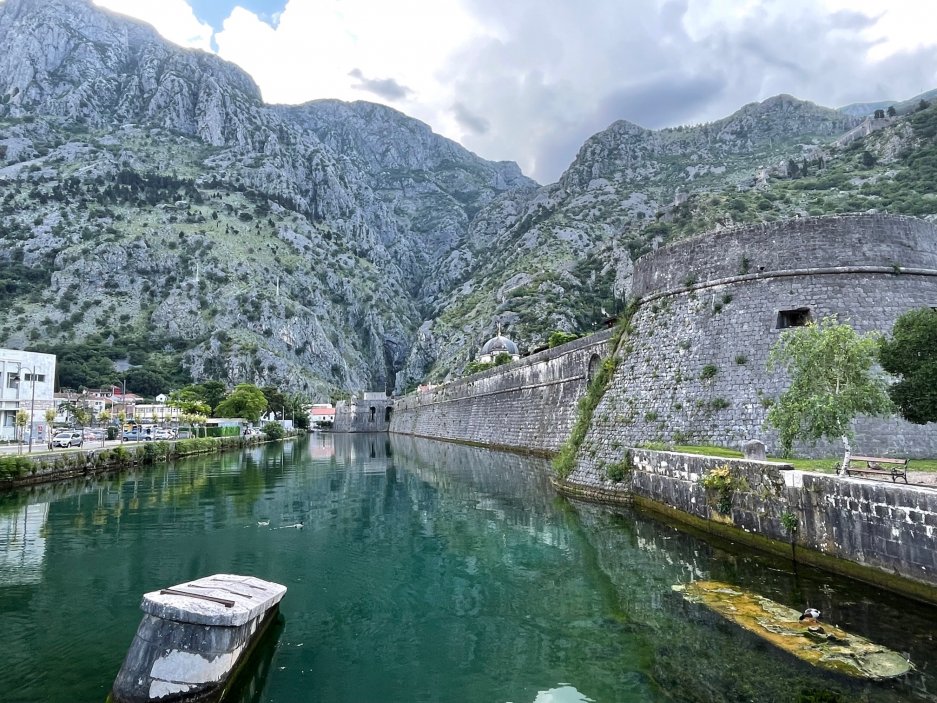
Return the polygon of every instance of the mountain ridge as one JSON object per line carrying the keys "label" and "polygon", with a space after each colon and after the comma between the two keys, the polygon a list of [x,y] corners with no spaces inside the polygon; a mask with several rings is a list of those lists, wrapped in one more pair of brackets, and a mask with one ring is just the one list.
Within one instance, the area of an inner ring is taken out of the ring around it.
{"label": "mountain ridge", "polygon": [[[541,345],[553,330],[586,332],[625,303],[634,258],[670,239],[708,228],[887,201],[926,215],[929,200],[911,200],[869,181],[908,172],[908,153],[923,154],[917,117],[903,118],[845,148],[831,143],[862,119],[783,94],[743,106],[733,114],[705,125],[651,130],[621,120],[589,138],[557,183],[537,185],[512,162],[489,162],[392,108],[362,101],[317,100],[299,105],[266,105],[247,74],[209,54],[175,48],[146,26],[94,8],[85,0],[51,0],[32,16],[33,0],[10,0],[0,5],[0,39],[10,38],[0,58],[0,236],[1,286],[11,297],[10,313],[0,320],[0,344],[56,347],[73,359],[75,348],[94,360],[68,380],[73,385],[110,375],[116,355],[129,363],[140,384],[152,389],[190,374],[193,378],[277,385],[317,398],[364,388],[403,392],[427,376],[438,380],[460,373],[499,324],[527,349]],[[72,54],[84,58],[79,67],[49,72]],[[915,178],[909,193],[923,192],[929,180]]]}

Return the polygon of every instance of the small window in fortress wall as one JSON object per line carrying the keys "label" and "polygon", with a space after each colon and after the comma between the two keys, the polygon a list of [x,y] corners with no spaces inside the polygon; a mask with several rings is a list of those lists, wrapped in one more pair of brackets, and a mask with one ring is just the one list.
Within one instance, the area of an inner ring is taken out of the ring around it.
{"label": "small window in fortress wall", "polygon": [[781,329],[804,326],[808,324],[811,320],[809,308],[797,308],[799,309],[783,310],[778,312],[776,328]]}

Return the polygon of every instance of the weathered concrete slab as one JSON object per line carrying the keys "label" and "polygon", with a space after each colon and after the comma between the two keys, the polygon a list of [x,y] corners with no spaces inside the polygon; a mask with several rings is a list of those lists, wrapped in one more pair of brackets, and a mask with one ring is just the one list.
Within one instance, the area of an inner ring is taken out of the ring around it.
{"label": "weathered concrete slab", "polygon": [[144,595],[141,609],[154,617],[181,622],[206,625],[235,626],[242,625],[262,614],[280,601],[287,590],[285,586],[252,577],[227,574],[217,574]]}
{"label": "weathered concrete slab", "polygon": [[116,703],[149,703],[153,701],[205,702],[220,700],[238,667],[257,643],[269,624],[277,617],[278,605],[287,590],[284,586],[252,577],[229,574],[217,574],[145,594],[141,605],[144,615],[112,689],[110,699]]}

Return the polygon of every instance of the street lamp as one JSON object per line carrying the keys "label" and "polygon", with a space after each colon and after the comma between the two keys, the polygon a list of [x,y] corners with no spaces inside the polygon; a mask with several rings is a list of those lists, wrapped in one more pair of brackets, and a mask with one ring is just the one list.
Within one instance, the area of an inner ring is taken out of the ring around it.
{"label": "street lamp", "polygon": [[[36,379],[35,366],[31,369],[27,369],[29,372],[31,383],[30,427],[29,440],[29,447],[28,451],[30,454],[32,450],[33,438],[35,427],[34,413],[35,401],[35,383]],[[24,380],[22,376],[24,367],[20,366],[19,371],[16,377],[17,384]]]}

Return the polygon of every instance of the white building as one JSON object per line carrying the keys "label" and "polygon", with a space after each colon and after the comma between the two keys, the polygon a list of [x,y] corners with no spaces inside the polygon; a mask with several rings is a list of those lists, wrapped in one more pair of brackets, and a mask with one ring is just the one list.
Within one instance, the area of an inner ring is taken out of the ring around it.
{"label": "white building", "polygon": [[133,408],[132,415],[133,419],[139,422],[151,422],[155,423],[176,422],[180,422],[183,412],[180,408],[163,404],[136,404]]}
{"label": "white building", "polygon": [[54,407],[53,396],[56,368],[56,355],[8,349],[0,349],[0,440],[16,440],[15,418],[18,411],[24,411],[31,416],[28,425],[31,429],[34,444],[43,444],[48,431],[45,419],[45,411]]}

